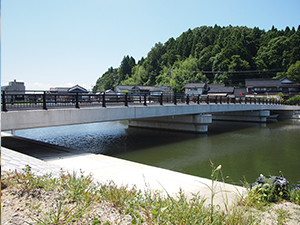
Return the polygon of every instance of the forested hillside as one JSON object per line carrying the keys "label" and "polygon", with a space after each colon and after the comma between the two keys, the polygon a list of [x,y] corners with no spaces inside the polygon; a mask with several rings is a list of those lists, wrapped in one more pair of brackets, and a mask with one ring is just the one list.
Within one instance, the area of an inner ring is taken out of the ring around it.
{"label": "forested hillside", "polygon": [[204,26],[183,32],[177,39],[171,38],[164,43],[156,43],[154,47],[149,51],[146,58],[142,58],[137,62],[132,56],[125,56],[121,62],[120,67],[115,69],[111,67],[97,81],[93,91],[96,92],[114,88],[115,85],[142,85],[165,86],[170,85],[176,92],[180,92],[186,83],[191,82],[224,83],[236,87],[244,85],[244,80],[248,78],[267,78],[287,76],[296,81],[300,82],[300,24],[297,29],[288,27],[284,30],[278,30],[273,27],[268,31],[258,29],[260,28],[236,27],[230,26],[226,27],[222,27],[215,25],[214,27]]}

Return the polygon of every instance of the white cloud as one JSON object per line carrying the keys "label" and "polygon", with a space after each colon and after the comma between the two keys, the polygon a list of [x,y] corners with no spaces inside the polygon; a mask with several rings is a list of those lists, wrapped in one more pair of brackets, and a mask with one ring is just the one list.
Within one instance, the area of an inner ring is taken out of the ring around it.
{"label": "white cloud", "polygon": [[26,90],[49,90],[51,86],[49,83],[47,84],[36,82],[34,83],[25,83]]}

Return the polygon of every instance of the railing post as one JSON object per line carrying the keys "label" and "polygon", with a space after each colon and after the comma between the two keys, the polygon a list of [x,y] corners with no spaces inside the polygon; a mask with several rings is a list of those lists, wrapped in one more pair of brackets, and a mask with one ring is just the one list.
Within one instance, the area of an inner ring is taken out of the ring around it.
{"label": "railing post", "polygon": [[200,104],[200,95],[198,95],[197,100],[197,104]]}
{"label": "railing post", "polygon": [[189,95],[187,95],[186,98],[186,103],[188,106],[189,102]]}
{"label": "railing post", "polygon": [[37,97],[38,96],[34,95],[34,104],[37,105]]}
{"label": "railing post", "polygon": [[252,104],[252,98],[250,98],[250,104]]}
{"label": "railing post", "polygon": [[102,95],[102,107],[106,107],[105,93],[105,91]]}
{"label": "railing post", "polygon": [[220,104],[222,104],[222,96],[220,96]]}
{"label": "railing post", "polygon": [[144,96],[144,106],[147,106],[146,97],[146,93]]}
{"label": "railing post", "polygon": [[230,97],[228,96],[227,96],[227,103],[228,105],[230,101]]}
{"label": "railing post", "polygon": [[44,91],[43,98],[43,109],[46,110],[47,110],[46,96],[46,91]]}
{"label": "railing post", "polygon": [[218,104],[217,100],[217,96],[215,96],[215,104]]}
{"label": "railing post", "polygon": [[247,104],[247,97],[245,97],[245,104]]}
{"label": "railing post", "polygon": [[174,93],[174,105],[177,105],[176,93]]}
{"label": "railing post", "polygon": [[239,104],[241,104],[242,97],[240,96],[239,100]]}
{"label": "railing post", "polygon": [[2,111],[7,112],[8,111],[6,105],[6,100],[5,91],[3,91],[2,94]]}
{"label": "railing post", "polygon": [[163,94],[161,92],[160,99],[160,105],[163,105]]}
{"label": "railing post", "polygon": [[128,93],[126,93],[125,96],[125,106],[128,107]]}
{"label": "railing post", "polygon": [[11,104],[14,105],[14,95],[11,95]]}
{"label": "railing post", "polygon": [[78,97],[79,93],[77,92],[75,97],[76,101],[75,108],[79,108],[77,109],[81,108],[79,106],[79,95]]}
{"label": "railing post", "polygon": [[209,96],[207,95],[206,103],[209,104]]}

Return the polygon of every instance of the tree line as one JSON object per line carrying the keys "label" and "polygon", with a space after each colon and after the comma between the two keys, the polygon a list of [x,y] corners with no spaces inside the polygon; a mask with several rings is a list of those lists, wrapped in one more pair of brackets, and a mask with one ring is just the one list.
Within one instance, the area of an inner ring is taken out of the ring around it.
{"label": "tree line", "polygon": [[203,26],[188,30],[175,39],[172,37],[164,43],[156,43],[148,53],[146,58],[141,58],[138,62],[131,56],[125,56],[121,62],[119,68],[114,68],[110,67],[97,81],[93,89],[94,92],[104,91],[108,89],[112,89],[117,85],[139,85],[166,86],[170,85],[176,92],[181,92],[185,84],[192,82],[221,83],[232,86],[239,87],[243,87],[245,79],[254,78],[280,78],[285,76],[297,82],[300,82],[300,24],[297,29],[288,27],[284,30],[278,30],[273,26],[269,31],[262,30],[256,27],[250,28],[243,26],[232,26],[222,27],[215,25],[214,27],[208,26]]}

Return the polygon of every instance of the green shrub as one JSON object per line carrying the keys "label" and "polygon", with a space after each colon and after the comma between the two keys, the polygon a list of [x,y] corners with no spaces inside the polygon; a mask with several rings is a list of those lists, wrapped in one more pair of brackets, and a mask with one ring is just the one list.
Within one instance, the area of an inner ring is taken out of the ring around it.
{"label": "green shrub", "polygon": [[288,103],[286,104],[293,105],[299,105],[300,103],[300,95],[296,95],[290,98],[286,101]]}

